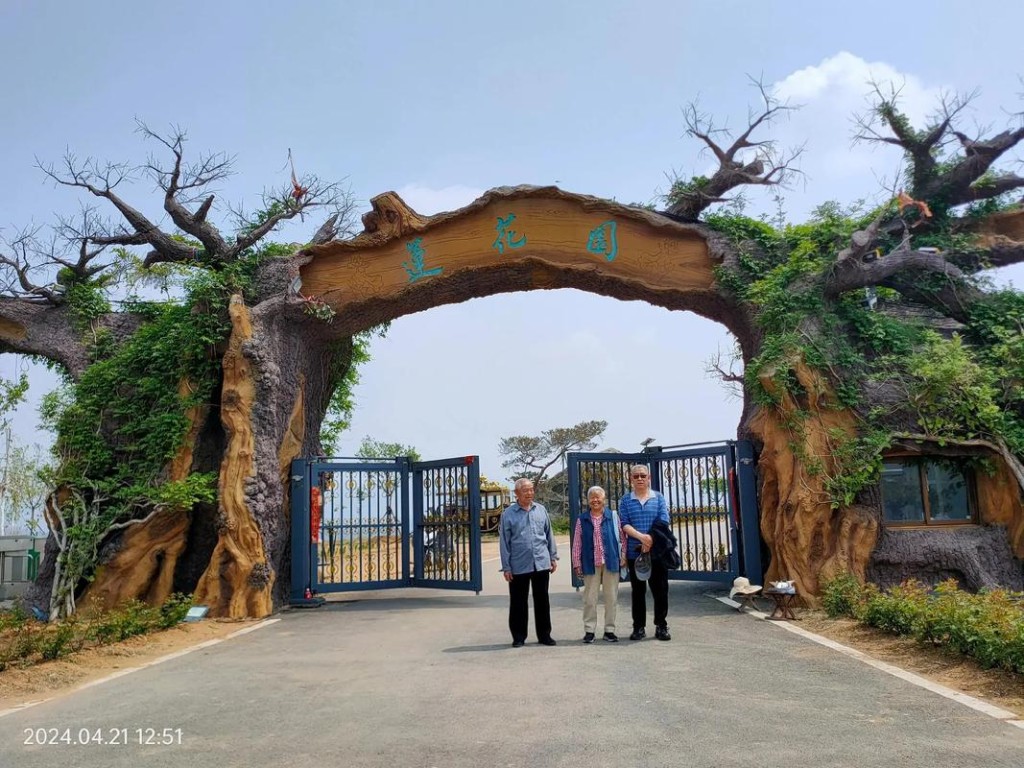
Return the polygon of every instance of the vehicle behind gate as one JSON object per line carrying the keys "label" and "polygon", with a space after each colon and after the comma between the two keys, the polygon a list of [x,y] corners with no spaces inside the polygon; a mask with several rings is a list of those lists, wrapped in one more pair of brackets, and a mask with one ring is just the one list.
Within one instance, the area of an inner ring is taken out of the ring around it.
{"label": "vehicle behind gate", "polygon": [[389,460],[335,459],[301,459],[293,462],[291,476],[292,541],[291,602],[301,604],[322,593],[416,586],[481,591],[479,460],[472,456],[416,463],[404,456]]}
{"label": "vehicle behind gate", "polygon": [[[669,509],[671,527],[676,535],[681,562],[680,569],[669,572],[669,579],[729,582],[741,574],[760,582],[762,575],[752,447],[748,441],[730,441],[725,443],[650,448],[640,453],[568,453],[568,484],[571,536],[575,533],[575,520],[587,507],[587,490],[594,485],[604,487],[609,508],[617,509],[619,500],[630,491],[629,467],[635,464],[649,466],[651,474],[651,487],[664,495]],[[578,587],[583,583],[573,575],[573,584]]]}

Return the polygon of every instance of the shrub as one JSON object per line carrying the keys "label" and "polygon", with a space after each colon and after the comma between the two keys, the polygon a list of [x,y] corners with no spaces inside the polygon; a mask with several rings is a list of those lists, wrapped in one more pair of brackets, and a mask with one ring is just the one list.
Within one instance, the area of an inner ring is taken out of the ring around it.
{"label": "shrub", "polygon": [[24,611],[22,607],[16,604],[12,609],[0,611],[0,632],[11,629],[17,629],[25,625],[28,621],[30,617],[28,613]]}
{"label": "shrub", "polygon": [[114,610],[100,615],[87,622],[75,617],[48,623],[37,622],[18,608],[0,613],[0,672],[14,664],[27,665],[38,662],[57,659],[79,650],[86,645],[101,645],[119,641],[137,635],[168,628],[179,623],[191,607],[193,597],[183,594],[174,594],[160,607],[149,607],[138,601],[131,601]]}
{"label": "shrub", "polygon": [[80,649],[84,643],[84,639],[81,635],[76,621],[68,619],[51,628],[43,635],[38,647],[42,660],[54,660]]}
{"label": "shrub", "polygon": [[829,617],[834,618],[845,616],[856,617],[859,605],[863,599],[862,588],[856,577],[848,572],[844,572],[824,583],[822,594],[822,601],[823,607]]}
{"label": "shrub", "polygon": [[926,608],[928,599],[926,589],[923,584],[914,580],[910,580],[900,585],[892,588],[886,593],[878,593],[868,598],[864,607],[863,620],[870,625],[897,634],[912,634],[916,623]]}
{"label": "shrub", "polygon": [[102,615],[92,623],[91,633],[96,640],[102,644],[120,641],[136,635],[143,634],[156,624],[152,616],[153,610],[135,599],[124,604],[120,608]]}
{"label": "shrub", "polygon": [[159,624],[160,628],[169,628],[183,621],[190,608],[192,607],[192,595],[179,593],[175,593],[169,597],[167,601],[160,607],[160,613]]}
{"label": "shrub", "polygon": [[847,573],[823,585],[823,603],[828,616],[852,615],[867,624],[892,633],[912,636],[920,642],[972,657],[984,668],[996,667],[1024,674],[1024,595],[999,589],[972,594],[960,590],[955,580],[944,581],[932,590],[915,581],[908,581],[883,593],[873,584],[859,585]]}

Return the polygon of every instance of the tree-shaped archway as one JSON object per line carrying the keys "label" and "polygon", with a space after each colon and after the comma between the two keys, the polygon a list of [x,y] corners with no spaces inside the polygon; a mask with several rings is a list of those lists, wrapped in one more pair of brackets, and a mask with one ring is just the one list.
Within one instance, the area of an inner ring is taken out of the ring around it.
{"label": "tree-shaped archway", "polygon": [[[816,595],[822,578],[845,568],[862,577],[870,567],[886,573],[880,549],[919,558],[944,557],[924,535],[885,537],[877,482],[886,450],[964,456],[978,463],[979,528],[989,532],[969,569],[982,580],[1017,568],[1024,551],[1021,456],[1024,452],[1024,300],[1019,293],[986,290],[976,278],[985,268],[1024,261],[1024,211],[1006,200],[1024,178],[997,171],[997,162],[1024,137],[1022,128],[972,139],[955,128],[960,104],[950,104],[923,130],[912,129],[893,99],[881,98],[861,137],[900,145],[909,163],[908,186],[879,209],[855,216],[826,205],[805,225],[783,227],[706,210],[738,186],[780,183],[789,166],[752,135],[779,112],[771,102],[728,147],[700,115],[690,112],[689,131],[706,143],[720,163],[715,174],[674,184],[666,211],[650,211],[546,188],[498,189],[451,215],[420,217],[391,193],[377,198],[359,237],[340,241],[336,214],[300,249],[262,244],[277,223],[317,207],[345,203],[337,187],[308,178],[277,194],[230,239],[207,221],[213,198],[199,193],[228,170],[225,160],[207,156],[192,168],[183,163],[183,137],[159,137],[173,158],[169,168],[149,166],[177,232],[165,232],[119,196],[120,167],[69,162],[50,176],[113,205],[124,223],[104,228],[91,213],[61,229],[74,253],[45,251],[29,236],[12,241],[1,259],[10,277],[0,308],[2,349],[46,358],[63,367],[73,385],[70,398],[53,409],[63,463],[49,507],[53,537],[32,599],[61,614],[83,599],[106,605],[132,596],[158,602],[177,586],[190,589],[219,616],[264,615],[287,596],[286,468],[295,455],[319,453],[320,425],[360,354],[360,332],[405,313],[503,291],[571,287],[696,312],[726,325],[739,341],[746,401],[739,432],[759,445],[761,531],[771,555],[768,575],[795,578],[805,596]],[[114,312],[104,296],[135,245],[151,249],[135,266],[144,273],[175,268],[189,274],[188,301],[171,307],[137,300]]]}

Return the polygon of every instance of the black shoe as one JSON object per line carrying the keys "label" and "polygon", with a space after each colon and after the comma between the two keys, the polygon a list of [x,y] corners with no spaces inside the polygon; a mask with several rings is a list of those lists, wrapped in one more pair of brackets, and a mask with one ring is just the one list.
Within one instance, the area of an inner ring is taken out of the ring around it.
{"label": "black shoe", "polygon": [[667,626],[657,627],[655,636],[657,640],[664,641],[670,641],[671,637]]}
{"label": "black shoe", "polygon": [[539,644],[547,646],[554,646],[558,644],[552,637],[548,637],[538,640]]}
{"label": "black shoe", "polygon": [[633,631],[629,638],[632,641],[637,641],[642,639],[646,637],[646,633],[645,628],[640,628]]}
{"label": "black shoe", "polygon": [[607,642],[614,643],[618,643],[619,639],[615,633],[611,632],[605,632],[603,638]]}
{"label": "black shoe", "polygon": [[523,640],[517,639],[513,641],[512,646],[514,648],[519,648],[524,646],[525,645],[525,641]]}
{"label": "black shoe", "polygon": [[583,644],[590,644],[594,642],[595,638],[595,634],[592,632],[586,632],[583,638]]}

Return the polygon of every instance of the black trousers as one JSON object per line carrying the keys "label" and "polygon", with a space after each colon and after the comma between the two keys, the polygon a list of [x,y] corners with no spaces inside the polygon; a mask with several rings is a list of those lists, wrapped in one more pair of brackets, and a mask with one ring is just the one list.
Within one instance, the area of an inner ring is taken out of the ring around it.
{"label": "black trousers", "polygon": [[533,595],[534,617],[538,640],[545,640],[551,637],[551,625],[549,595],[550,570],[538,570],[530,573],[514,574],[509,585],[510,600],[509,617],[509,628],[514,641],[526,641],[529,624],[528,596],[532,584]]}
{"label": "black trousers", "polygon": [[634,630],[645,628],[647,616],[646,594],[649,586],[653,598],[654,608],[654,623],[656,627],[667,627],[668,599],[668,571],[661,563],[652,560],[652,570],[649,580],[645,582],[637,578],[635,568],[635,559],[628,561],[629,573],[631,588],[631,603],[632,621]]}

